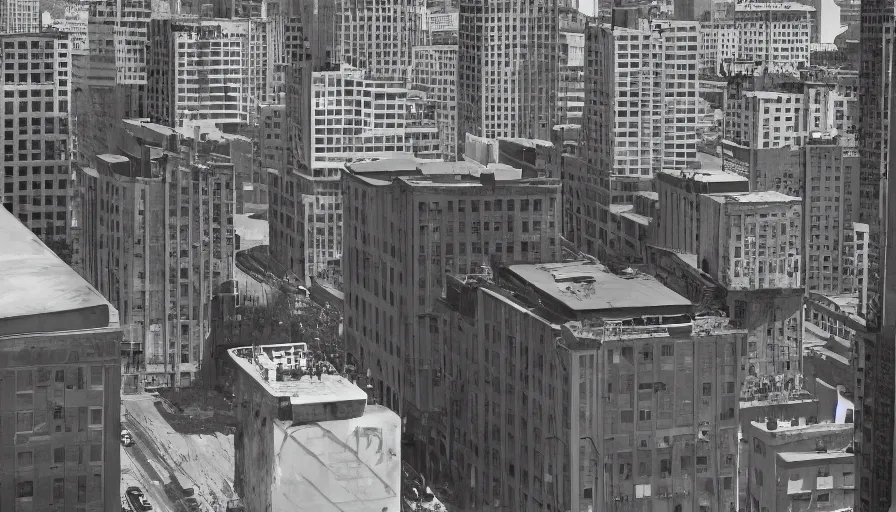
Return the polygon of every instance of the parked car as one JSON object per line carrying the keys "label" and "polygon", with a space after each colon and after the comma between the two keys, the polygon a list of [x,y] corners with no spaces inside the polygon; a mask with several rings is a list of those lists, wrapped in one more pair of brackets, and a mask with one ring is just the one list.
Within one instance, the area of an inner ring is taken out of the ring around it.
{"label": "parked car", "polygon": [[146,512],[154,509],[140,488],[135,486],[127,487],[126,496],[133,509],[138,512]]}
{"label": "parked car", "polygon": [[188,497],[183,500],[183,502],[187,507],[190,512],[196,512],[201,511],[200,503],[198,501],[195,497]]}
{"label": "parked car", "polygon": [[129,430],[123,429],[121,432],[121,441],[122,445],[126,447],[131,446],[135,443]]}

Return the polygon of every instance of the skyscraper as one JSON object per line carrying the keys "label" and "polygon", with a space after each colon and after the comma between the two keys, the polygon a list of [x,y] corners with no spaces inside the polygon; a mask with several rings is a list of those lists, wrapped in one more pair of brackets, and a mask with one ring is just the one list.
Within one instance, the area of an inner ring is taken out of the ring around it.
{"label": "skyscraper", "polygon": [[556,124],[556,108],[559,66],[559,11],[557,0],[512,0],[508,1],[486,0],[460,0],[458,67],[458,101],[459,143],[463,140],[462,135],[466,133],[488,138],[509,137],[520,137],[550,140],[552,127]]}
{"label": "skyscraper", "polygon": [[8,34],[17,33],[35,33],[40,31],[40,5],[38,0],[4,0],[0,5],[0,33]]}

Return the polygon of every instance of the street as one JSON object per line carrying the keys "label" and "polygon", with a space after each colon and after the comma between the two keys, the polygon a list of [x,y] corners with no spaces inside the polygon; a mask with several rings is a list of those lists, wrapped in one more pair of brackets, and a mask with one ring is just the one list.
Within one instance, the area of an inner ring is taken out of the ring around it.
{"label": "street", "polygon": [[[174,431],[164,419],[154,405],[155,399],[147,394],[123,395],[124,428],[130,429],[136,445],[124,449],[130,452],[128,459],[136,470],[130,473],[140,479],[140,486],[149,498],[156,510],[178,512],[176,506],[167,499],[162,485],[170,482],[169,474],[173,474],[183,488],[195,488],[195,499],[200,502],[203,511],[217,511],[233,494],[234,457],[233,436],[219,434],[213,435],[183,435]],[[123,478],[126,460],[122,457]],[[146,488],[153,487],[154,493]]]}

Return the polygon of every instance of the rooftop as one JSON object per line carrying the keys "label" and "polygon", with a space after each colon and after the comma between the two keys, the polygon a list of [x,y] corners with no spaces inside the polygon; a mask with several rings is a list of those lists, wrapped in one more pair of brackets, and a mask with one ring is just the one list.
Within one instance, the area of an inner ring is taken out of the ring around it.
{"label": "rooftop", "polygon": [[721,203],[797,203],[801,202],[801,198],[784,194],[777,191],[760,191],[758,192],[745,192],[723,193],[705,194],[709,197]]}
{"label": "rooftop", "polygon": [[531,148],[535,148],[540,146],[553,147],[553,143],[549,141],[539,139],[519,138],[506,137],[502,138],[498,138],[499,143],[502,141],[513,143],[518,145]]}
{"label": "rooftop", "polygon": [[615,275],[602,265],[588,261],[569,262],[546,264],[532,264],[510,265],[508,270],[538,290],[575,311],[610,311],[624,309],[634,309],[667,307],[690,307],[692,302],[667,288],[654,278],[645,274],[633,274],[626,276]]}
{"label": "rooftop", "polygon": [[836,452],[781,452],[776,455],[785,462],[795,463],[804,462],[825,461],[829,463],[844,463],[853,458],[855,454],[838,451]]}
{"label": "rooftop", "polygon": [[775,3],[771,2],[758,2],[754,3],[737,3],[734,10],[738,12],[757,11],[791,11],[814,12],[817,10],[813,7],[793,2],[779,2]]}
{"label": "rooftop", "polygon": [[64,262],[11,213],[4,208],[0,208],[0,291],[0,335],[25,334],[68,331],[114,327],[118,327],[118,313],[102,295]]}
{"label": "rooftop", "polygon": [[[300,406],[346,402],[359,402],[366,403],[367,396],[364,391],[346,378],[337,374],[323,374],[319,378],[310,374],[307,344],[302,343],[235,348],[228,351],[232,359],[243,372],[254,379],[271,396],[288,399],[291,406]],[[278,380],[277,371],[279,363],[284,371]],[[302,376],[293,375],[292,372],[301,370]]]}
{"label": "rooftop", "polygon": [[746,177],[730,172],[719,169],[693,169],[683,170],[666,169],[659,171],[663,174],[682,179],[691,179],[698,182],[716,183],[723,182],[745,182],[749,181]]}
{"label": "rooftop", "polygon": [[852,430],[855,424],[849,423],[835,423],[831,422],[808,424],[801,418],[799,425],[793,426],[789,421],[777,421],[777,427],[773,430],[769,430],[766,422],[751,421],[751,425],[760,431],[779,436],[784,435],[788,436],[792,435],[807,434],[830,432],[840,430]]}

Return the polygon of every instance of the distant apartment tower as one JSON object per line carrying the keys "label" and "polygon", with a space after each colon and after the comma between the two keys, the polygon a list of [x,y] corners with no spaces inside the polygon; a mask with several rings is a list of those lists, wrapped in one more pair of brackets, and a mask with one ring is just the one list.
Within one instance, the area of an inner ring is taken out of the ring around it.
{"label": "distant apartment tower", "polygon": [[258,105],[267,101],[269,94],[266,19],[225,20],[153,19],[150,24],[147,68],[150,72],[147,84],[147,110],[149,118],[167,126],[180,127],[191,121],[210,121],[220,125],[255,124]]}
{"label": "distant apartment tower", "polygon": [[64,32],[67,32],[71,41],[71,52],[74,60],[74,55],[87,57],[89,53],[88,25],[89,7],[85,4],[67,5],[62,18],[53,20],[52,27]]}
{"label": "distant apartment tower", "polygon": [[[472,486],[459,505],[471,510],[569,510],[656,509],[671,501],[686,510],[728,511],[737,496],[737,390],[742,372],[738,357],[746,333],[726,326],[723,318],[692,319],[693,304],[646,275],[614,275],[604,266],[587,260],[558,263],[508,265],[492,276],[451,274],[441,303],[448,320],[444,334],[443,387],[448,405],[445,427],[435,424],[437,449],[447,451],[456,486]],[[635,317],[646,325],[629,325]]]}
{"label": "distant apartment tower", "polygon": [[867,263],[856,251],[857,233],[854,226],[858,219],[859,197],[859,161],[857,151],[852,148],[843,148],[830,139],[811,137],[805,148],[805,195],[803,204],[804,254],[804,273],[806,290],[829,294],[858,294],[867,284],[863,277],[867,269]]}
{"label": "distant apartment tower", "polygon": [[701,195],[699,199],[700,228],[697,261],[699,268],[727,290],[726,298],[730,316],[735,324],[749,331],[745,361],[748,366],[747,381],[741,396],[748,396],[765,391],[783,391],[795,388],[797,376],[801,370],[802,297],[803,291],[802,244],[803,224],[801,198],[771,192],[760,192]]}
{"label": "distant apartment tower", "polygon": [[621,248],[616,246],[616,225],[610,219],[611,212],[632,204],[634,192],[648,189],[650,180],[662,169],[684,169],[696,161],[697,95],[697,57],[698,35],[696,22],[636,19],[628,26],[591,25],[585,33],[585,106],[582,124],[585,159],[587,163],[587,195],[576,209],[586,227],[584,251],[600,257],[621,258]]}
{"label": "distant apartment tower", "polygon": [[371,78],[379,78],[395,80],[409,80],[413,58],[413,47],[426,43],[424,37],[424,26],[426,22],[426,2],[422,0],[409,0],[405,2],[396,2],[389,0],[337,0],[340,7],[337,22],[338,41],[340,45],[339,54],[340,62],[366,70]]}
{"label": "distant apartment tower", "polygon": [[735,5],[728,2],[718,2],[716,6],[731,6],[727,9],[718,9],[715,19],[703,25],[700,32],[703,38],[701,68],[716,73],[723,72],[728,75],[740,72],[752,73],[754,69],[766,67],[769,71],[795,73],[801,68],[809,65],[813,26],[816,22],[816,8],[796,2],[740,2]]}
{"label": "distant apartment tower", "polygon": [[[390,159],[350,164],[343,178],[345,209],[345,248],[342,260],[346,310],[345,317],[347,349],[362,370],[370,369],[375,399],[408,418],[409,431],[428,438],[427,429],[422,423],[422,414],[444,407],[437,349],[438,333],[446,328],[436,304],[444,289],[446,272],[484,274],[493,262],[529,262],[556,261],[560,258],[559,219],[559,179],[521,179],[521,172],[501,165],[485,167],[472,162],[428,162],[412,159]],[[413,456],[423,472],[426,449],[420,448]]]}
{"label": "distant apartment tower", "polygon": [[117,311],[99,293],[63,262],[10,213],[0,209],[0,286],[4,291],[0,296],[0,359],[4,363],[0,381],[0,392],[6,397],[0,406],[3,427],[0,431],[0,444],[3,448],[5,469],[0,475],[0,510],[63,510],[67,508],[97,511],[116,510],[120,505],[120,365],[119,348],[121,337]]}
{"label": "distant apartment tower", "polygon": [[457,45],[439,45],[437,46],[418,46],[413,49],[412,87],[426,92],[427,98],[434,106],[441,150],[441,158],[447,161],[456,161],[458,154],[457,94],[458,88],[457,80],[458,50]]}
{"label": "distant apartment tower", "polygon": [[467,133],[491,139],[502,137],[523,137],[550,140],[552,127],[556,124],[556,108],[559,66],[559,13],[558,0],[531,2],[524,0],[497,1],[461,0],[459,22],[458,85],[458,132],[460,137]]}
{"label": "distant apartment tower", "polygon": [[233,215],[234,210],[233,167],[228,161],[217,161],[202,150],[202,143],[194,138],[181,141],[176,131],[159,125],[128,120],[122,122],[118,144],[119,154],[104,154],[97,157],[98,167],[81,169],[79,179],[82,274],[105,296],[119,307],[122,325],[126,326],[121,356],[127,363],[124,369],[126,384],[136,390],[164,386],[188,386],[198,377],[205,339],[210,331],[210,303],[220,284],[233,278],[234,258]]}
{"label": "distant apartment tower", "polygon": [[38,0],[6,0],[0,4],[0,33],[5,34],[28,33],[35,33],[40,31],[41,25],[41,12]]}
{"label": "distant apartment tower", "polygon": [[[340,71],[324,71],[311,73],[311,85],[300,94],[297,86],[287,94],[286,115],[289,159],[285,174],[272,179],[270,193],[279,197],[270,201],[272,210],[271,235],[272,257],[292,273],[305,279],[338,265],[342,252],[342,196],[340,177],[346,163],[361,158],[376,158],[401,154],[417,154],[429,158],[437,158],[441,149],[436,121],[419,115],[418,103],[412,96],[416,93],[397,80],[391,81],[367,79],[365,71],[344,65]],[[354,109],[353,102],[360,102],[368,108]],[[304,98],[305,93],[310,95],[309,105]],[[285,215],[280,222],[280,212]]]}
{"label": "distant apartment tower", "polygon": [[3,122],[2,140],[4,172],[0,177],[3,205],[36,234],[45,240],[56,239],[67,240],[71,218],[70,207],[71,181],[70,84],[71,54],[70,41],[66,33],[0,35],[4,56],[5,68],[0,86],[3,92],[3,110],[0,116]]}
{"label": "distant apartment tower", "polygon": [[699,203],[701,194],[741,192],[749,192],[749,187],[747,179],[736,174],[712,169],[699,169],[697,170],[664,170],[657,174],[654,182],[659,204],[653,223],[654,229],[651,243],[660,247],[694,254],[698,252],[700,236],[700,216]]}
{"label": "distant apartment tower", "polygon": [[585,94],[584,87],[585,39],[584,32],[561,32],[560,37],[561,44],[560,53],[558,96],[558,118],[556,122],[561,125],[572,124],[581,124],[584,107]]}

